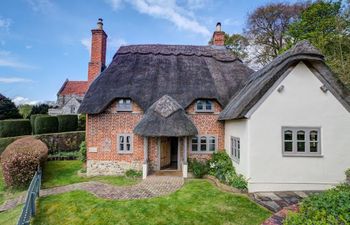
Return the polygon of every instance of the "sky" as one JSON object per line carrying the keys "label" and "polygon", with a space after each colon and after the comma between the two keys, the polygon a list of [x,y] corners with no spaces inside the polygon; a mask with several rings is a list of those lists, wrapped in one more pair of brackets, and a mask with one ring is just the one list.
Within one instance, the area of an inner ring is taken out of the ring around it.
{"label": "sky", "polygon": [[96,28],[97,18],[104,18],[104,29],[108,36],[107,45],[107,64],[109,64],[114,54],[121,45],[138,44],[177,44],[206,45],[211,36],[217,22],[222,22],[222,30],[228,33],[242,33],[248,13],[253,11],[257,7],[272,1],[264,0],[229,0],[225,1],[215,0],[0,0],[0,93],[14,100],[15,104],[34,104],[45,101],[55,101],[57,93],[65,80],[87,80],[87,71],[90,53],[91,29]]}

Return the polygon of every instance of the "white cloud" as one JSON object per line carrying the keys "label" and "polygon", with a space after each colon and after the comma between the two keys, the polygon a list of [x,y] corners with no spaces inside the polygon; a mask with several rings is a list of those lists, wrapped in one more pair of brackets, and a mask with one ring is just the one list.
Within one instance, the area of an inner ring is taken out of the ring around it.
{"label": "white cloud", "polygon": [[[193,9],[199,7],[203,7],[203,3],[206,0],[188,0],[184,6],[180,6],[175,0],[170,0],[166,1],[162,0],[123,0],[132,5],[139,13],[146,14],[153,17],[168,20],[180,29],[190,31],[194,33],[198,33],[206,37],[210,37],[210,32],[206,27],[202,25],[193,17],[194,12],[185,8]],[[113,9],[115,9],[113,3],[112,5],[110,0],[109,3]]]}
{"label": "white cloud", "polygon": [[80,41],[83,46],[90,52],[91,50],[91,38],[82,38],[84,39],[80,39],[82,40]]}
{"label": "white cloud", "polygon": [[211,0],[187,0],[187,7],[191,9],[199,9],[204,7],[208,5],[210,1]]}
{"label": "white cloud", "polygon": [[115,52],[120,46],[127,45],[127,43],[124,39],[120,38],[109,38],[108,41],[108,47],[111,51]]}
{"label": "white cloud", "polygon": [[32,82],[32,80],[24,78],[16,77],[0,77],[0,83],[23,83]]}
{"label": "white cloud", "polygon": [[32,45],[26,45],[25,48],[28,49],[32,49]]}
{"label": "white cloud", "polygon": [[34,69],[37,67],[33,66],[26,64],[20,62],[14,59],[9,59],[1,58],[0,56],[0,67],[8,67],[18,69]]}
{"label": "white cloud", "polygon": [[29,98],[21,97],[23,96],[18,96],[12,99],[12,100],[16,105],[20,105],[25,104],[35,105],[39,103],[39,101],[35,100],[30,100]]}
{"label": "white cloud", "polygon": [[55,6],[51,0],[26,0],[27,2],[31,7],[33,11],[42,13],[47,14],[51,13],[54,9]]}
{"label": "white cloud", "polygon": [[224,20],[223,23],[224,25],[231,26],[238,26],[242,25],[242,21],[231,19],[233,18],[228,18]]}
{"label": "white cloud", "polygon": [[12,20],[8,18],[0,18],[0,27],[1,29],[5,29],[7,30],[10,26],[12,22]]}
{"label": "white cloud", "polygon": [[111,6],[113,10],[117,10],[117,9],[121,8],[123,1],[124,0],[105,0],[110,6],[111,4]]}

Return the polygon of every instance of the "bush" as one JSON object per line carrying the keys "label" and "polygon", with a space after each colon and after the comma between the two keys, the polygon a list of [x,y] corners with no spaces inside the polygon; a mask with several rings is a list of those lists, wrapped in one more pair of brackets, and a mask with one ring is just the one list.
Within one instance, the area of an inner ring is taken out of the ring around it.
{"label": "bush", "polygon": [[345,171],[345,175],[348,177],[350,177],[350,168]]}
{"label": "bush", "polygon": [[87,151],[86,142],[84,141],[80,144],[79,157],[82,162],[86,162],[86,153]]}
{"label": "bush", "polygon": [[141,177],[142,175],[143,174],[139,171],[133,170],[134,169],[130,169],[126,171],[125,174],[126,177],[133,178]]}
{"label": "bush", "polygon": [[213,153],[212,159],[209,162],[209,174],[214,176],[222,182],[241,190],[246,190],[247,188],[247,182],[243,176],[237,174],[232,164],[232,162],[230,158],[226,152],[222,150],[222,152]]}
{"label": "bush", "polygon": [[78,130],[83,131],[85,131],[86,127],[86,116],[85,114],[81,114],[80,116],[79,114],[78,125]]}
{"label": "bush", "polygon": [[329,190],[322,193],[311,196],[303,200],[300,205],[300,210],[298,213],[294,213],[288,214],[284,224],[289,225],[303,225],[314,224],[323,225],[334,224],[332,225],[341,224],[350,224],[350,185],[342,185],[335,188]]}
{"label": "bush", "polygon": [[197,178],[201,178],[205,175],[208,174],[208,163],[205,161],[201,161],[194,159],[193,160],[189,160],[189,168],[191,172],[192,170],[193,175]]}
{"label": "bush", "polygon": [[7,186],[19,188],[22,187],[26,187],[30,182],[34,175],[36,170],[40,164],[42,167],[48,156],[48,150],[46,145],[42,142],[32,137],[26,137],[17,140],[8,146],[2,154],[1,157],[1,162],[3,173],[4,179]]}
{"label": "bush", "polygon": [[32,134],[35,134],[35,119],[40,116],[46,116],[42,114],[35,114],[30,116],[30,121],[32,129]]}
{"label": "bush", "polygon": [[32,131],[30,121],[26,119],[15,119],[11,120],[4,120],[0,121],[0,137],[12,137],[17,136],[30,135]]}
{"label": "bush", "polygon": [[37,116],[34,121],[35,133],[36,134],[55,133],[58,131],[58,121],[57,117],[44,115],[46,116]]}
{"label": "bush", "polygon": [[76,115],[59,115],[57,116],[58,122],[58,132],[76,131],[78,127],[78,116]]}
{"label": "bush", "polygon": [[17,137],[12,137],[0,138],[0,155],[6,148],[6,147],[16,140],[20,138],[24,138],[20,136]]}

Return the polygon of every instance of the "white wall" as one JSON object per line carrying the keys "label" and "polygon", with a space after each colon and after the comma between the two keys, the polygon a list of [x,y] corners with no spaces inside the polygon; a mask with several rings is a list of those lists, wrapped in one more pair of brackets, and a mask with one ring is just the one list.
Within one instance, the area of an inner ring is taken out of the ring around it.
{"label": "white wall", "polygon": [[237,173],[244,175],[247,178],[249,178],[249,167],[248,163],[249,163],[248,157],[249,153],[248,129],[248,125],[247,127],[249,121],[245,119],[241,119],[243,120],[236,120],[226,121],[225,124],[225,148],[228,155],[231,156],[231,139],[230,141],[231,136],[235,137],[240,138],[240,160],[238,164],[235,160],[232,160],[232,161]]}
{"label": "white wall", "polygon": [[[345,180],[344,171],[350,167],[350,114],[330,92],[325,93],[319,88],[323,85],[318,79],[309,69],[305,64],[299,63],[283,81],[277,87],[284,85],[284,90],[280,93],[275,89],[261,104],[251,116],[249,120],[249,141],[250,145],[249,166],[249,172],[250,178],[248,187],[250,192],[261,191],[308,190],[322,190]],[[282,135],[281,126],[321,127],[321,157],[282,157]],[[237,127],[238,131],[242,129]]]}

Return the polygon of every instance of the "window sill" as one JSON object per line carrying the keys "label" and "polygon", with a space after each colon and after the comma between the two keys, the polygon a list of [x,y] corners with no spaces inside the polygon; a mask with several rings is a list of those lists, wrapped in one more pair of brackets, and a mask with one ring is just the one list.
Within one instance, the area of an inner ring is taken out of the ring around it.
{"label": "window sill", "polygon": [[117,153],[122,155],[126,155],[133,154],[132,150],[131,152],[124,152],[118,151]]}
{"label": "window sill", "polygon": [[116,112],[132,112],[132,110],[116,110]]}
{"label": "window sill", "polygon": [[238,159],[234,159],[236,158],[231,157],[232,161],[233,161],[238,164],[240,163],[240,160]]}
{"label": "window sill", "polygon": [[190,151],[191,154],[212,154],[216,152],[217,151],[212,152],[214,151],[201,151],[203,152],[199,151]]}
{"label": "window sill", "polygon": [[309,157],[318,158],[322,158],[325,157],[321,154],[284,154],[281,156],[286,157]]}
{"label": "window sill", "polygon": [[195,113],[214,113],[214,111],[197,111],[196,109]]}

